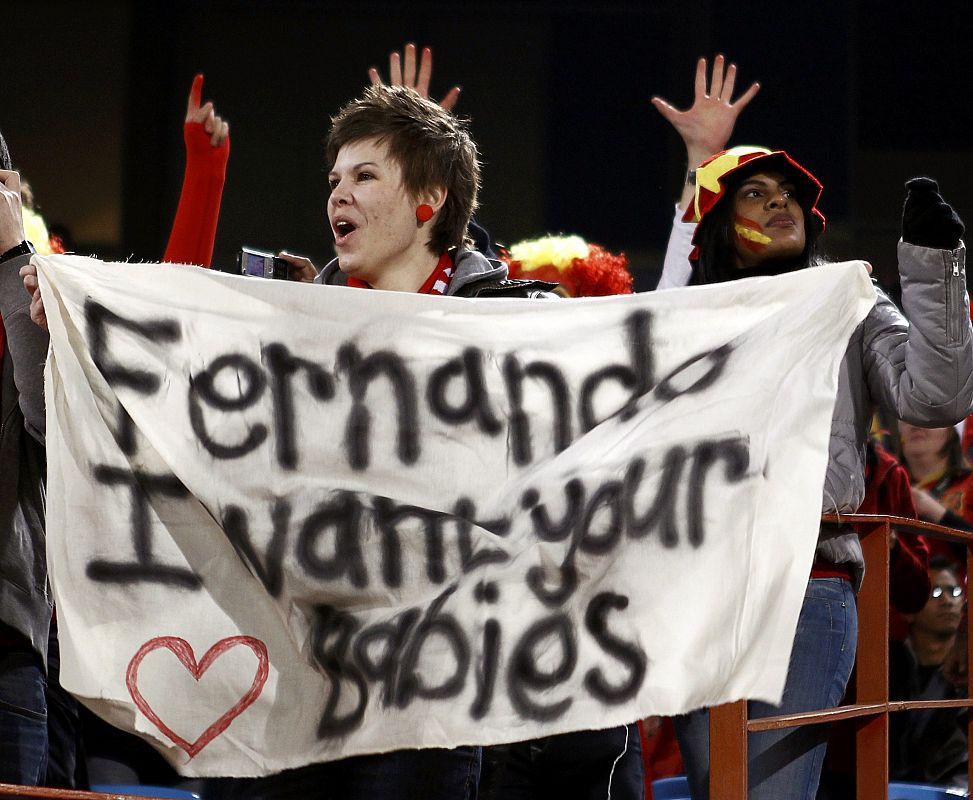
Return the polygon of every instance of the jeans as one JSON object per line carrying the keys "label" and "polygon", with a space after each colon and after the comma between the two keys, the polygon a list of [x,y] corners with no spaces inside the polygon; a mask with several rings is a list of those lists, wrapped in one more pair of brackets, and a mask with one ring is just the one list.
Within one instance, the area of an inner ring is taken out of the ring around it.
{"label": "jeans", "polygon": [[40,657],[25,644],[23,649],[7,649],[0,652],[0,782],[34,786],[43,785],[46,773],[48,748],[47,707],[45,695],[46,679]]}
{"label": "jeans", "polygon": [[506,745],[491,746],[484,749],[484,770],[480,800],[607,800],[641,800],[644,796],[644,771],[641,755],[641,743],[637,725],[633,724],[602,730],[590,730],[558,735]]}
{"label": "jeans", "polygon": [[[858,623],[854,592],[849,582],[838,578],[809,580],[799,619],[780,707],[760,702],[749,702],[749,718],[758,718],[834,707],[841,701],[854,664]],[[748,734],[748,793],[750,800],[815,800],[831,725],[816,724]],[[706,708],[674,718],[674,722],[694,800],[706,800],[709,796],[709,716]]]}
{"label": "jeans", "polygon": [[314,764],[260,778],[219,779],[206,781],[203,793],[207,800],[290,800],[296,798],[311,798],[321,800],[476,800],[481,764],[481,747],[459,747],[451,750],[440,749],[404,750],[381,754],[353,757],[331,762]]}

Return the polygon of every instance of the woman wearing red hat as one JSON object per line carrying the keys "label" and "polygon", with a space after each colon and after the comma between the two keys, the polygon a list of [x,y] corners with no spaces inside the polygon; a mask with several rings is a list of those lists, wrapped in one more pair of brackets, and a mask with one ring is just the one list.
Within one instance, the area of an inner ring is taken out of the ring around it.
{"label": "woman wearing red hat", "polygon": [[[966,415],[973,399],[973,351],[964,273],[963,223],[939,193],[935,180],[919,178],[908,181],[898,253],[904,305],[909,323],[878,287],[876,304],[852,336],[840,370],[821,513],[855,513],[864,497],[865,443],[873,406],[880,403],[899,417],[919,425],[951,425]],[[784,152],[755,147],[738,147],[716,154],[696,169],[696,191],[684,221],[695,222],[692,284],[711,284],[755,276],[778,275],[820,263],[815,245],[826,224],[817,204],[823,187],[813,175]],[[862,579],[864,565],[858,535],[848,526],[823,524],[796,633],[781,706],[752,702],[749,711],[751,718],[826,708],[840,703],[853,665],[857,638],[856,591]],[[810,726],[749,734],[749,798],[815,798],[828,734],[827,725]],[[708,714],[703,710],[677,718],[677,729],[694,799],[708,798]]]}

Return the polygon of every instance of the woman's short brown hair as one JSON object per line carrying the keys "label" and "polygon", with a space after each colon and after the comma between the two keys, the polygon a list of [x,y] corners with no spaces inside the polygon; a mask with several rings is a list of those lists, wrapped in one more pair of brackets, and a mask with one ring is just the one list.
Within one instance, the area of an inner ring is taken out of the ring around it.
{"label": "woman's short brown hair", "polygon": [[467,228],[477,204],[480,176],[477,146],[468,132],[466,123],[407,87],[376,85],[368,88],[362,97],[345,105],[333,119],[326,145],[326,156],[330,167],[334,165],[339,151],[345,144],[370,139],[385,143],[389,155],[399,164],[406,189],[417,197],[425,190],[438,186],[446,187],[446,198],[433,226],[429,246],[436,256],[452,247],[468,243]]}

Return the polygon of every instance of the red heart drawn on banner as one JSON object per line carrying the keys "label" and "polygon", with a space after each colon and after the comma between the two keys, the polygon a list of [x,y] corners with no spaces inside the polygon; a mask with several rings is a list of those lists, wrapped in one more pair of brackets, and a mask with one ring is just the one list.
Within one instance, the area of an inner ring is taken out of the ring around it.
{"label": "red heart drawn on banner", "polygon": [[[174,636],[162,636],[151,639],[144,644],[130,661],[126,674],[126,684],[129,692],[139,710],[156,725],[158,729],[192,758],[228,727],[232,721],[251,705],[257,699],[267,680],[269,669],[269,661],[266,645],[258,639],[247,636],[233,636],[217,641],[197,663],[192,646],[184,639]],[[258,667],[251,686],[241,699],[223,714],[194,741],[190,743],[171,730],[151,707],[137,688],[139,666],[147,654],[158,649],[169,649],[186,668],[197,682],[215,660],[229,650],[239,645],[249,647],[257,657]]]}

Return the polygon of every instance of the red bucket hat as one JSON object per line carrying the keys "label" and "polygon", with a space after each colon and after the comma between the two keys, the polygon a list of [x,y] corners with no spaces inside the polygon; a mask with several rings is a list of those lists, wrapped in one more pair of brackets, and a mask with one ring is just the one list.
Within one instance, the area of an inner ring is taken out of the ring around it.
{"label": "red bucket hat", "polygon": [[817,205],[823,187],[816,177],[794,160],[784,150],[772,151],[762,147],[743,145],[720,152],[703,162],[696,170],[696,187],[693,201],[683,216],[683,222],[697,222],[697,228],[693,238],[694,249],[690,257],[694,260],[698,259],[698,225],[726,194],[731,177],[745,169],[748,174],[758,170],[772,170],[786,175],[794,181],[798,195],[803,205],[809,208],[812,219],[816,221],[820,227],[819,233],[824,231],[826,222],[824,215],[818,210]]}

